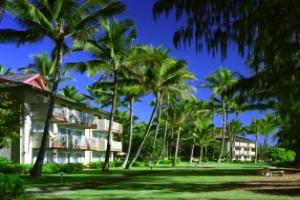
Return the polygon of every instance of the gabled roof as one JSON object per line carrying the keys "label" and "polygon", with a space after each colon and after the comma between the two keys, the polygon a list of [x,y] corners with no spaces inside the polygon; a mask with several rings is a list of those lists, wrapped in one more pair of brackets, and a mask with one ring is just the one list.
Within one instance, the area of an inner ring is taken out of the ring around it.
{"label": "gabled roof", "polygon": [[45,84],[41,75],[39,74],[15,74],[11,75],[0,75],[0,80],[8,81],[12,82],[19,83],[27,84],[40,89],[42,90],[46,90],[47,88]]}

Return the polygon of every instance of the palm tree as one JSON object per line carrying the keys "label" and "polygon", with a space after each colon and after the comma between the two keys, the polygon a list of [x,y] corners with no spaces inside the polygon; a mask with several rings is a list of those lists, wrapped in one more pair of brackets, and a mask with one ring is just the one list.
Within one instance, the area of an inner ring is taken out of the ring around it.
{"label": "palm tree", "polygon": [[134,102],[138,100],[138,98],[144,94],[145,92],[144,87],[140,86],[142,85],[130,85],[129,86],[123,85],[124,86],[120,88],[121,92],[119,92],[125,96],[125,101],[128,101],[129,119],[130,123],[129,128],[129,130],[128,147],[126,156],[124,161],[122,165],[123,168],[125,168],[129,159],[130,154],[131,150],[133,133],[134,111]]}
{"label": "palm tree", "polygon": [[225,137],[227,133],[228,110],[228,106],[229,100],[232,95],[228,93],[228,91],[237,81],[235,77],[238,75],[235,73],[231,73],[230,70],[224,67],[222,67],[207,77],[206,78],[206,82],[201,84],[202,87],[210,88],[212,90],[214,97],[219,98],[222,104],[223,125],[222,140],[221,149],[220,154],[218,159],[218,163],[220,163],[222,158],[223,153],[225,144]]}
{"label": "palm tree", "polygon": [[250,126],[247,127],[247,131],[251,134],[254,134],[256,138],[255,147],[255,163],[259,162],[258,161],[258,139],[259,135],[263,133],[264,131],[264,121],[261,119],[252,119],[251,122]]}
{"label": "palm tree", "polygon": [[4,76],[13,74],[12,69],[8,68],[9,69],[5,69],[3,65],[0,64],[0,75],[4,75]]}
{"label": "palm tree", "polygon": [[79,95],[77,90],[74,86],[70,87],[72,86],[65,86],[60,92],[60,94],[61,96],[75,101],[76,102],[81,103],[85,100],[85,96],[84,96],[80,94]]}
{"label": "palm tree", "polygon": [[56,68],[55,68],[53,85],[50,92],[50,97],[41,144],[36,161],[31,171],[31,176],[40,176],[41,174],[44,156],[49,133],[49,127],[50,121],[54,107],[55,99],[61,77],[63,60],[65,55],[69,50],[66,40],[73,38],[86,39],[95,33],[97,19],[100,17],[109,17],[124,10],[124,6],[121,2],[99,1],[90,1],[62,0],[26,1],[12,0],[7,2],[7,9],[15,18],[22,30],[6,29],[0,29],[0,42],[2,43],[13,42],[19,45],[26,43],[36,43],[47,37],[54,43],[54,47],[51,53],[53,62],[55,63]]}
{"label": "palm tree", "polygon": [[233,147],[234,149],[235,137],[236,139],[237,135],[241,135],[245,133],[245,129],[242,124],[240,120],[233,120],[229,123],[228,130],[228,134],[230,141],[230,158],[231,162],[233,161],[234,157],[233,152],[234,154]]}
{"label": "palm tree", "polygon": [[210,122],[210,117],[208,114],[208,117],[204,118],[199,118],[197,119],[195,124],[195,128],[193,132],[193,136],[195,140],[196,143],[198,143],[200,152],[199,151],[199,156],[198,163],[200,163],[202,162],[203,152],[203,148],[207,148],[208,145],[214,141],[215,141],[215,127]]}
{"label": "palm tree", "polygon": [[[146,91],[150,91],[155,97],[155,103],[145,132],[142,140],[139,147],[132,160],[127,164],[126,168],[129,169],[139,156],[142,148],[150,132],[154,117],[155,114],[160,112],[161,102],[165,90],[173,91],[177,91],[179,94],[185,92],[187,87],[183,86],[186,81],[195,79],[192,73],[185,69],[186,63],[182,60],[176,60],[168,56],[169,51],[164,51],[160,48],[147,48],[146,46],[145,50],[147,53],[147,59],[143,62],[145,62],[144,68],[140,68],[140,79],[141,83],[146,89]],[[157,121],[157,126],[159,126],[159,121]],[[157,137],[157,133],[155,133],[155,138]],[[155,141],[153,141],[155,146]],[[156,115],[159,116],[160,114]]]}
{"label": "palm tree", "polygon": [[[117,105],[118,91],[119,86],[118,84],[118,80],[120,72],[127,62],[129,53],[132,47],[132,43],[136,36],[136,32],[133,21],[129,20],[117,21],[115,18],[112,22],[108,19],[103,19],[105,20],[100,20],[101,29],[103,30],[103,33],[98,39],[85,41],[77,41],[74,45],[74,50],[81,51],[81,50],[88,51],[91,55],[95,59],[84,62],[77,64],[76,69],[82,72],[87,71],[90,75],[94,75],[102,71],[106,76],[111,78],[113,83],[112,90],[112,104],[110,113],[109,126],[107,140],[107,144],[104,164],[103,165],[102,170],[105,171],[109,170],[109,160],[111,152],[111,145],[112,123],[114,119],[114,116]],[[100,82],[94,84],[94,88],[97,88]]]}

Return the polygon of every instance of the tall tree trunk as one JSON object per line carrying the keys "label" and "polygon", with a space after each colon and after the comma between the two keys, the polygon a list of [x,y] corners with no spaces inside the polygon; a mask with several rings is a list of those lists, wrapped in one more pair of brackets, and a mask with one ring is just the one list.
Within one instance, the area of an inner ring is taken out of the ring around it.
{"label": "tall tree trunk", "polygon": [[193,143],[192,144],[190,156],[189,163],[192,163],[193,161],[194,148],[195,142],[195,138],[193,138]]}
{"label": "tall tree trunk", "polygon": [[112,104],[110,115],[109,124],[109,126],[107,138],[107,144],[106,148],[105,159],[104,163],[102,167],[102,171],[108,171],[109,169],[109,162],[111,151],[112,130],[112,126],[114,119],[115,109],[116,111],[117,98],[118,80],[118,75],[117,70],[114,70],[113,90],[112,99],[113,99]]}
{"label": "tall tree trunk", "polygon": [[160,94],[159,92],[156,96],[155,106],[154,107],[149,120],[146,131],[145,132],[143,138],[137,151],[135,155],[131,161],[127,163],[126,168],[126,169],[130,169],[132,165],[136,160],[139,156],[141,152],[143,146],[148,136],[153,122],[154,116],[157,111],[159,98],[160,98]]}
{"label": "tall tree trunk", "polygon": [[297,145],[296,150],[296,155],[294,163],[295,162],[296,169],[297,167],[299,170],[300,166],[300,145]]}
{"label": "tall tree trunk", "polygon": [[213,141],[212,154],[212,158],[214,161],[215,157],[215,142]]}
{"label": "tall tree trunk", "polygon": [[126,166],[130,155],[132,143],[133,125],[133,110],[134,98],[131,98],[129,103],[130,121],[129,136],[128,146],[127,153],[126,157],[122,166],[124,169]]}
{"label": "tall tree trunk", "polygon": [[158,166],[162,158],[165,154],[167,150],[168,147],[166,146],[167,140],[168,124],[166,120],[165,122],[164,133],[163,144],[160,154],[159,158],[156,164]]}
{"label": "tall tree trunk", "polygon": [[203,146],[200,145],[199,148],[200,146],[200,150],[199,157],[198,164],[201,164],[202,163],[203,153]]}
{"label": "tall tree trunk", "polygon": [[234,139],[232,137],[230,140],[230,161],[233,162],[234,155],[233,154],[234,143]]}
{"label": "tall tree trunk", "polygon": [[50,121],[51,120],[54,108],[56,95],[58,88],[58,87],[60,80],[61,71],[61,67],[63,60],[63,42],[61,41],[56,43],[56,46],[58,50],[56,56],[55,60],[57,64],[57,68],[55,76],[53,85],[51,89],[50,96],[49,104],[45,122],[44,127],[43,134],[39,151],[37,158],[34,165],[33,166],[32,170],[30,172],[30,176],[36,177],[41,176],[42,172],[42,168],[46,149],[49,135]]}
{"label": "tall tree trunk", "polygon": [[176,146],[175,149],[174,157],[172,166],[175,167],[176,167],[177,161],[178,152],[179,148],[180,134],[180,127],[177,132]]}
{"label": "tall tree trunk", "polygon": [[255,151],[255,164],[257,164],[258,160],[258,131],[256,134],[256,138]]}
{"label": "tall tree trunk", "polygon": [[158,98],[157,118],[156,123],[157,123],[156,126],[155,133],[152,145],[150,152],[149,161],[152,162],[153,152],[154,151],[157,138],[159,131],[160,126],[159,122],[160,124],[161,114],[161,108],[162,94],[159,100]]}
{"label": "tall tree trunk", "polygon": [[227,133],[227,126],[226,122],[227,122],[226,116],[227,118],[226,111],[226,106],[224,98],[221,99],[223,99],[222,101],[222,105],[223,121],[223,126],[222,139],[221,148],[218,160],[218,163],[220,163],[222,158],[224,149],[225,141],[225,137]]}

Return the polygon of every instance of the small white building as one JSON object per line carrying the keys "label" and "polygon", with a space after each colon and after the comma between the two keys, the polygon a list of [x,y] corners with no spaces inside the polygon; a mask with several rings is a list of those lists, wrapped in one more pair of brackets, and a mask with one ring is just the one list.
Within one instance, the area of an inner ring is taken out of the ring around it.
{"label": "small white building", "polygon": [[[105,155],[109,123],[107,113],[90,107],[84,104],[75,102],[75,101],[57,96],[55,100],[55,106],[50,125],[50,132],[47,144],[47,148],[44,162],[66,163],[71,162],[87,164],[94,161],[104,161]],[[15,123],[20,123],[20,139],[12,141],[10,147],[0,150],[0,156],[4,156],[18,163],[34,164],[40,145],[44,127],[44,123],[49,103],[49,93],[40,75],[35,75],[20,75],[0,76],[0,84],[6,83],[12,89],[14,96],[17,100],[21,111],[20,121]],[[121,123],[113,122],[112,126],[111,149],[111,159],[113,159],[114,153],[122,151],[122,145],[121,141],[122,127]]]}

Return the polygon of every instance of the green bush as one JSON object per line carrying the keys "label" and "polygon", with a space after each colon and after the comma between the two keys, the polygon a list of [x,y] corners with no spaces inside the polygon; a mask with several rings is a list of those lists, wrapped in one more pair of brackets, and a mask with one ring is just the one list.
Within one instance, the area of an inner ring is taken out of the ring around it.
{"label": "green bush", "polygon": [[291,150],[287,150],[283,148],[277,147],[273,147],[275,148],[272,148],[266,152],[266,162],[271,163],[276,165],[277,164],[283,162],[290,162],[294,161],[296,154],[295,152]]}
{"label": "green bush", "polygon": [[84,167],[82,163],[66,163],[68,164],[64,164],[62,167],[62,171],[66,173],[71,173],[84,171],[83,170]]}
{"label": "green bush", "polygon": [[160,164],[172,164],[172,160],[162,160],[161,159]]}
{"label": "green bush", "polygon": [[96,162],[90,162],[89,164],[89,168],[92,169],[100,169],[103,165],[104,164],[103,161],[98,161]]}
{"label": "green bush", "polygon": [[21,197],[23,194],[24,196],[25,189],[23,183],[23,182],[19,177],[12,175],[6,175],[2,173],[0,173],[0,199],[6,200],[15,199]]}
{"label": "green bush", "polygon": [[145,165],[145,163],[144,162],[136,161],[131,165],[134,167],[144,167]]}
{"label": "green bush", "polygon": [[23,166],[19,164],[15,163],[12,162],[5,158],[1,157],[0,158],[0,172],[7,174],[19,174],[23,172],[24,170]]}
{"label": "green bush", "polygon": [[121,160],[117,160],[112,162],[114,164],[111,166],[116,167],[121,167],[123,163],[123,161]]}
{"label": "green bush", "polygon": [[57,173],[61,172],[62,166],[61,164],[54,163],[50,163],[48,164],[44,164],[43,167],[42,172],[46,174],[50,174]]}

